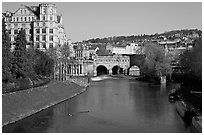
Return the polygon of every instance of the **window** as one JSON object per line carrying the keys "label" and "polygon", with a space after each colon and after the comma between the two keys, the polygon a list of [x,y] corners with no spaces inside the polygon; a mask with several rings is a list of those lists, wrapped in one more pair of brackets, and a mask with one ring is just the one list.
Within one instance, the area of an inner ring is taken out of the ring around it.
{"label": "window", "polygon": [[51,15],[50,18],[51,22],[53,19],[53,17]]}
{"label": "window", "polygon": [[36,33],[39,34],[40,33],[40,29],[36,29]]}
{"label": "window", "polygon": [[7,25],[10,29],[11,25],[11,24],[7,24]]}
{"label": "window", "polygon": [[23,21],[23,17],[21,17],[21,21]]}
{"label": "window", "polygon": [[53,43],[50,43],[49,46],[49,48],[53,48]]}
{"label": "window", "polygon": [[29,40],[32,41],[33,41],[32,36],[29,36]]}
{"label": "window", "polygon": [[18,29],[14,30],[14,34],[18,34],[18,30],[16,30]]}
{"label": "window", "polygon": [[46,48],[46,43],[42,43],[43,48]]}
{"label": "window", "polygon": [[40,48],[40,47],[39,43],[36,43],[36,48]]}
{"label": "window", "polygon": [[53,29],[49,29],[49,33],[53,33]]}
{"label": "window", "polygon": [[39,35],[36,36],[36,41],[39,41]]}
{"label": "window", "polygon": [[15,42],[17,40],[17,36],[15,36],[14,39]]}
{"label": "window", "polygon": [[18,21],[18,16],[17,18],[17,23]]}
{"label": "window", "polygon": [[43,26],[46,26],[46,23],[44,21]]}
{"label": "window", "polygon": [[45,20],[45,16],[43,16],[43,20]]}
{"label": "window", "polygon": [[29,29],[29,34],[32,34],[33,32],[33,30],[31,29]]}
{"label": "window", "polygon": [[53,41],[53,35],[52,35],[49,37],[50,41]]}
{"label": "window", "polygon": [[39,23],[37,21],[36,25],[39,26]]}
{"label": "window", "polygon": [[42,33],[46,33],[46,29],[44,29],[46,28],[42,29]]}
{"label": "window", "polygon": [[17,22],[15,25],[14,23],[14,27],[18,27],[18,26]]}
{"label": "window", "polygon": [[8,30],[8,33],[11,34],[11,30]]}
{"label": "window", "polygon": [[43,41],[46,41],[46,35],[43,35],[42,38]]}
{"label": "window", "polygon": [[24,20],[27,21],[27,18],[25,16]]}
{"label": "window", "polygon": [[22,27],[25,27],[25,23],[24,24],[23,22]]}

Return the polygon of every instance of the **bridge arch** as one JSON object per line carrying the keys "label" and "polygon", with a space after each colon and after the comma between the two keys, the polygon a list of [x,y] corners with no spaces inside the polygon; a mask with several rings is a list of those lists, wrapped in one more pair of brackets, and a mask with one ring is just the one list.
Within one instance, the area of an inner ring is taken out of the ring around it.
{"label": "bridge arch", "polygon": [[136,65],[131,66],[128,70],[129,74],[129,75],[136,76],[140,76],[140,67]]}
{"label": "bridge arch", "polygon": [[98,65],[100,66],[97,66],[96,70],[97,72],[97,76],[101,75],[108,74],[108,70],[106,66],[102,65]]}
{"label": "bridge arch", "polygon": [[112,70],[112,74],[115,75],[119,74],[123,74],[123,68],[119,67],[121,66],[116,65],[114,66],[113,66]]}

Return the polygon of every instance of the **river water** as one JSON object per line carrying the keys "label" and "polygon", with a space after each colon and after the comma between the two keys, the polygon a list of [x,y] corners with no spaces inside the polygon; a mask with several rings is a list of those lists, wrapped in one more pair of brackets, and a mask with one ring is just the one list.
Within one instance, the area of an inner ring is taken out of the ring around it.
{"label": "river water", "polygon": [[50,108],[40,112],[23,120],[19,121],[14,124],[9,125],[3,128],[3,132],[54,132],[85,133],[89,132],[100,133],[129,133],[133,132],[138,133],[183,133],[190,132],[189,127],[186,127],[185,124],[181,118],[176,112],[174,104],[168,103],[168,96],[169,90],[174,86],[168,86],[166,87],[145,82],[141,82],[133,80],[121,79],[110,79],[97,82],[91,82],[91,84],[84,93],[78,96],[63,102]]}

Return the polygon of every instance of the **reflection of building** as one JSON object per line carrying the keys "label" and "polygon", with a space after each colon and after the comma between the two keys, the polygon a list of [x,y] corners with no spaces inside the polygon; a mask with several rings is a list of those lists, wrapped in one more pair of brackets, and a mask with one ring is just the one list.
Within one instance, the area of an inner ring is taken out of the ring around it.
{"label": "reflection of building", "polygon": [[66,35],[62,23],[62,16],[57,14],[57,7],[54,5],[56,4],[41,3],[43,4],[39,4],[39,6],[31,6],[21,5],[21,6],[18,10],[13,13],[12,13],[8,11],[5,13],[3,13],[3,17],[5,20],[7,26],[6,27],[9,32],[11,43],[11,45],[15,46],[16,37],[18,33],[21,28],[25,29],[26,34],[26,38],[28,42],[28,46],[33,44],[35,48],[43,50],[57,46],[63,45],[68,42],[67,41]]}

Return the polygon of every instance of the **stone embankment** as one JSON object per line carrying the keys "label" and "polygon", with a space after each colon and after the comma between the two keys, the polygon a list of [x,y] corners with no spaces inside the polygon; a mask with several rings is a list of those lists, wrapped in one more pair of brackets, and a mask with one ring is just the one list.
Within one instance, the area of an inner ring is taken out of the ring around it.
{"label": "stone embankment", "polygon": [[77,77],[75,78],[67,78],[69,79],[63,82],[65,82],[69,81],[75,83],[79,85],[79,86],[86,87],[89,85],[89,78],[85,77]]}
{"label": "stone embankment", "polygon": [[4,126],[10,123],[13,123],[24,118],[36,113],[49,107],[71,98],[85,91],[86,91],[86,87],[89,85],[88,80],[88,78],[75,78],[65,81],[52,81],[48,84],[43,86],[22,91],[15,92],[3,94],[2,97],[2,126]]}

